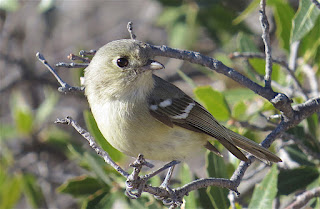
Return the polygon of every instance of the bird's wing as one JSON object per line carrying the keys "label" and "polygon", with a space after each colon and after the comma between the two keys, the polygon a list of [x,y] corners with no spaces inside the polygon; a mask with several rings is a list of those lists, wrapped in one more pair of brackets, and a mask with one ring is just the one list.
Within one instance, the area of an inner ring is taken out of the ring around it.
{"label": "bird's wing", "polygon": [[[237,146],[263,160],[275,162],[281,161],[282,160],[268,150],[247,138],[229,130],[217,122],[217,121],[207,110],[178,88],[172,84],[156,76],[153,76],[155,83],[154,89],[152,93],[148,98],[149,110],[152,116],[163,123],[171,127],[175,125],[194,131],[203,133],[211,136],[218,140],[222,145],[238,158],[244,161],[248,160],[244,154],[237,148]],[[220,154],[216,148],[206,143],[205,147],[218,154]]]}
{"label": "bird's wing", "polygon": [[[175,125],[194,131],[201,132],[211,136],[215,138],[225,147],[232,153],[241,160],[246,161],[248,160],[244,154],[237,148],[232,140],[228,134],[226,128],[219,124],[213,116],[204,108],[198,103],[175,86],[167,82],[156,76],[154,76],[155,84],[153,92],[148,98],[149,109],[152,116],[163,123],[171,127]],[[214,150],[218,151],[214,148]]]}

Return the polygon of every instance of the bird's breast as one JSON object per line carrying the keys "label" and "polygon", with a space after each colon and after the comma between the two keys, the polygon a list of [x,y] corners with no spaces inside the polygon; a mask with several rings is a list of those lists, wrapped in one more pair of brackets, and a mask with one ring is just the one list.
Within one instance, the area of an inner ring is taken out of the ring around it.
{"label": "bird's breast", "polygon": [[91,105],[91,109],[100,130],[104,137],[112,146],[127,155],[135,157],[139,154],[143,154],[148,159],[165,161],[176,160],[183,160],[194,153],[205,144],[207,137],[206,135],[187,130],[178,126],[170,127],[158,121],[150,114],[146,102],[137,103],[134,105],[128,102],[110,101],[103,104],[99,104]]}

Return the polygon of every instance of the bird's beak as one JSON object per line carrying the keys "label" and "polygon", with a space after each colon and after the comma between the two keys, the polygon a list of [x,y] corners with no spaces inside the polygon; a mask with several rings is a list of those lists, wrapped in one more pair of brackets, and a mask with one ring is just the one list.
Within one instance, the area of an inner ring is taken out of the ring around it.
{"label": "bird's beak", "polygon": [[153,60],[149,60],[147,64],[141,68],[142,71],[155,70],[160,70],[165,68],[164,65],[158,62]]}

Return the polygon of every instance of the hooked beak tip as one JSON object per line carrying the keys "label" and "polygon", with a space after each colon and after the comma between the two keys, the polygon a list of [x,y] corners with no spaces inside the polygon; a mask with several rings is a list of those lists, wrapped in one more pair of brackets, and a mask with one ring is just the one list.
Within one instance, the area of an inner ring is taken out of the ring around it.
{"label": "hooked beak tip", "polygon": [[150,61],[147,65],[143,67],[145,71],[146,70],[160,70],[165,68],[165,66],[159,62],[152,60],[150,60]]}

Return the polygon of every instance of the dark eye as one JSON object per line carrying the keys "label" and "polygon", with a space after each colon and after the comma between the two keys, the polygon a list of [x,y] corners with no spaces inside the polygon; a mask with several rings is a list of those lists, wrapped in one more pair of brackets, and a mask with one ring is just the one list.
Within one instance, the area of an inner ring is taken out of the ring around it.
{"label": "dark eye", "polygon": [[122,68],[127,66],[129,63],[128,59],[126,58],[121,58],[117,59],[117,65]]}

